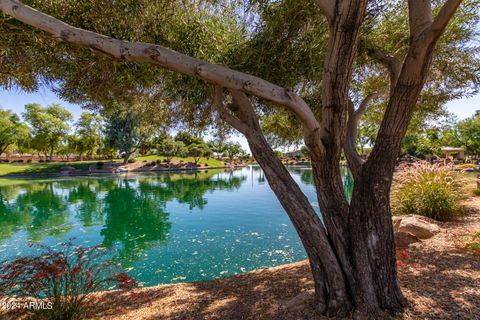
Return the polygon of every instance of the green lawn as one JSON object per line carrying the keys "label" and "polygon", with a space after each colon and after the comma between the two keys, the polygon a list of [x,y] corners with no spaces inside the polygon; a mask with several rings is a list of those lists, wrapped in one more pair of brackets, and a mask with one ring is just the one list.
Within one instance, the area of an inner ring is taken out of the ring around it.
{"label": "green lawn", "polygon": [[[64,166],[71,166],[82,172],[87,172],[90,165],[99,161],[91,161],[60,162],[46,163],[36,163],[32,164],[12,163],[0,163],[0,177],[3,176],[14,175],[19,174],[19,175],[56,173],[60,172],[60,168]],[[213,158],[201,158],[199,163],[204,164],[208,164],[209,167],[215,167],[224,166],[223,162]],[[163,156],[152,155],[148,156],[135,158],[138,161],[153,161],[166,159]],[[173,160],[182,160],[185,162],[194,162],[193,158],[189,157],[184,158],[176,157],[172,157]],[[117,162],[122,160],[113,160]]]}
{"label": "green lawn", "polygon": [[98,161],[79,161],[77,162],[72,162],[64,163],[66,162],[43,163],[26,164],[16,163],[12,164],[4,163],[0,164],[0,176],[10,175],[15,174],[35,174],[52,173],[59,172],[61,167],[66,166],[70,166],[74,167],[82,172],[86,172],[91,164]]}
{"label": "green lawn", "polygon": [[[211,167],[215,167],[224,166],[223,162],[214,158],[201,158],[199,162],[201,164],[207,164]],[[138,161],[145,161],[143,160],[150,161],[163,160],[167,157],[163,156],[153,155],[148,155],[150,156],[138,157],[135,159]],[[185,162],[194,162],[194,161],[192,157],[173,157],[170,159],[177,161],[183,160]]]}

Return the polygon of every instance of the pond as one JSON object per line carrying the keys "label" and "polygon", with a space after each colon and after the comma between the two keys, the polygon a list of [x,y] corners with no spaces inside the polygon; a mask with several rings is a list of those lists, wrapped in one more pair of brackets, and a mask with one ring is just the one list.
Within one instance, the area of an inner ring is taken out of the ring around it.
{"label": "pond", "polygon": [[[251,166],[236,170],[215,170],[185,173],[163,173],[143,175],[125,175],[102,177],[80,177],[16,182],[0,180],[0,261],[34,253],[36,248],[28,246],[28,242],[38,242],[54,248],[60,248],[60,243],[74,237],[74,243],[85,246],[102,245],[116,248],[116,258],[131,275],[146,286],[159,284],[212,279],[243,273],[256,269],[280,265],[302,260],[307,256],[296,233],[286,214],[270,189],[263,173],[258,166]],[[289,169],[294,178],[318,210],[310,168]],[[348,190],[352,183],[346,172],[344,181]]]}

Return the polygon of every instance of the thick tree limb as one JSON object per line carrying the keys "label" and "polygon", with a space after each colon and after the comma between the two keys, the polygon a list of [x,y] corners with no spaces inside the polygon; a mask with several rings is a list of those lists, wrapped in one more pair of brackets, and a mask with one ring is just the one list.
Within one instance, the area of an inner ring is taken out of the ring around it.
{"label": "thick tree limb", "polygon": [[245,134],[248,130],[248,126],[233,115],[225,108],[223,100],[223,88],[220,86],[215,86],[213,102],[221,118],[229,124],[234,128],[243,134]]}
{"label": "thick tree limb", "polygon": [[358,124],[358,122],[360,118],[365,112],[368,106],[371,102],[373,100],[388,95],[388,90],[384,89],[383,89],[367,95],[362,101],[360,104],[359,108],[355,111],[355,120]]}
{"label": "thick tree limb", "polygon": [[393,56],[384,53],[378,50],[373,49],[368,51],[368,55],[372,58],[376,60],[387,68],[388,72],[389,70],[391,87],[392,88],[395,86],[401,71],[402,66],[402,62],[397,58]]}
{"label": "thick tree limb", "polygon": [[[416,32],[422,29],[420,34],[412,34],[409,50],[404,60],[399,78],[391,91],[389,102],[378,133],[376,142],[368,161],[371,168],[365,171],[381,168],[384,172],[382,173],[389,178],[391,183],[391,174],[396,163],[401,141],[405,134],[413,114],[414,109],[427,78],[432,61],[437,40],[443,33],[450,20],[458,8],[462,0],[447,0],[437,16],[429,25],[427,29],[423,29],[423,24],[418,21],[428,21],[424,12],[423,19],[413,9],[421,7],[421,2],[425,11],[426,4],[421,1],[410,0],[409,4],[411,24],[416,20]],[[379,176],[383,175],[379,171]]]}
{"label": "thick tree limb", "polygon": [[430,34],[435,38],[438,38],[442,34],[452,17],[454,15],[462,1],[463,0],[447,0],[444,4],[440,11],[435,18],[429,29]]}
{"label": "thick tree limb", "polygon": [[347,125],[347,134],[346,139],[344,145],[344,150],[345,156],[347,160],[348,165],[355,179],[359,177],[359,174],[364,161],[359,154],[356,148],[357,125],[357,121],[355,115],[355,111],[353,102],[349,100],[349,119]]}
{"label": "thick tree limb", "polygon": [[347,137],[344,146],[344,151],[350,168],[354,176],[357,176],[364,162],[364,161],[358,153],[357,148],[356,140],[358,133],[358,122],[365,112],[368,106],[374,99],[388,95],[388,90],[380,90],[366,96],[360,104],[357,110],[355,110],[353,102],[349,100],[349,117],[347,125]]}
{"label": "thick tree limb", "polygon": [[[248,124],[249,130],[245,135],[253,155],[265,173],[268,183],[289,216],[303,243],[306,248],[315,281],[317,310],[322,313],[329,309],[335,312],[340,309],[349,310],[351,307],[345,278],[351,279],[352,271],[348,264],[345,252],[343,254],[334,252],[329,239],[329,234],[322,223],[318,215],[313,209],[309,201],[301,191],[297,184],[281,162],[275,155],[272,149],[267,142],[259,124],[258,119],[249,98],[243,91],[235,90],[229,90],[235,103],[238,107],[238,118],[244,123]],[[337,255],[343,257],[347,272],[343,273]]]}
{"label": "thick tree limb", "polygon": [[325,16],[330,23],[333,19],[335,9],[336,1],[337,0],[316,0],[316,3],[319,8]]}
{"label": "thick tree limb", "polygon": [[416,38],[426,29],[430,27],[432,20],[432,7],[431,0],[408,0],[409,16],[409,20],[410,32],[411,38]]}
{"label": "thick tree limb", "polygon": [[38,11],[15,0],[0,0],[0,10],[26,24],[42,30],[50,34],[58,40],[85,47],[108,55],[116,59],[139,62],[145,62],[157,65],[169,70],[183,74],[193,76],[229,89],[240,90],[252,95],[277,103],[286,107],[295,114],[307,131],[317,130],[320,126],[313,113],[300,96],[287,89],[278,86],[260,78],[230,69],[224,66],[211,64],[158,45],[118,40],[93,32],[71,26],[53,17]]}

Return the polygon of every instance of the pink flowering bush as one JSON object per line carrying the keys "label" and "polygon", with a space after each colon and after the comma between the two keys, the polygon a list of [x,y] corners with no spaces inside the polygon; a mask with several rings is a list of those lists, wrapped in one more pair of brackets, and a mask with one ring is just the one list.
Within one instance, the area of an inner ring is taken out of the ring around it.
{"label": "pink flowering bush", "polygon": [[[21,257],[14,260],[0,263],[0,300],[10,302],[12,307],[17,306],[18,312],[26,312],[34,319],[66,320],[84,318],[88,313],[87,303],[95,291],[110,289],[130,290],[138,286],[136,281],[127,274],[120,271],[120,266],[109,259],[109,253],[105,248],[98,246],[86,248],[75,245],[70,241],[62,244],[61,250],[55,251],[47,247],[38,245],[42,250],[41,255]],[[21,307],[27,302],[36,301],[32,308]]]}

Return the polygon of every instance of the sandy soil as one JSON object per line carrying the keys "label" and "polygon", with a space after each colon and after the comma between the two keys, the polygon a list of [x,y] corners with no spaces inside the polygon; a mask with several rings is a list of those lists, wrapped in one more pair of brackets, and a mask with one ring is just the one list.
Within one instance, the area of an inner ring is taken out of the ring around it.
{"label": "sandy soil", "polygon": [[[150,288],[137,290],[133,293],[101,293],[97,319],[190,319],[256,319],[321,319],[314,312],[311,306],[313,297],[312,282],[308,262],[303,261],[288,265],[256,271],[243,275],[209,281],[158,286]],[[466,235],[480,231],[480,197],[469,199],[470,214],[466,217],[454,222],[443,223],[439,234],[409,249],[409,258],[407,266],[398,269],[402,289],[409,302],[404,314],[398,315],[395,319],[480,319],[480,256],[472,254],[464,249],[462,240]]]}

